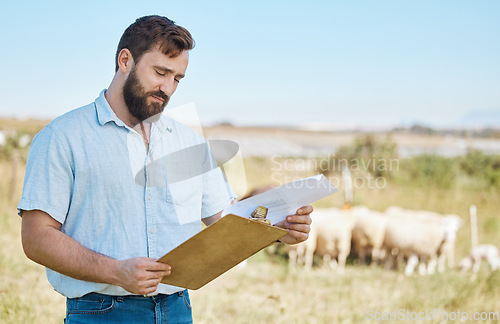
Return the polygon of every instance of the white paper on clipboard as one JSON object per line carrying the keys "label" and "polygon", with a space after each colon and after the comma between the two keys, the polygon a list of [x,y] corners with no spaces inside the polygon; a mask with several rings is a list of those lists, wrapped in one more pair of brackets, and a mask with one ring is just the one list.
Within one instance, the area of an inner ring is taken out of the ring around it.
{"label": "white paper on clipboard", "polygon": [[273,225],[281,221],[285,220],[286,216],[295,214],[298,208],[310,204],[315,201],[319,200],[338,191],[336,187],[332,185],[323,174],[314,176],[294,181],[241,201],[231,205],[223,211],[222,216],[229,214],[235,214],[244,217],[250,218],[250,214],[259,206],[263,206],[268,208],[268,212],[267,217]]}

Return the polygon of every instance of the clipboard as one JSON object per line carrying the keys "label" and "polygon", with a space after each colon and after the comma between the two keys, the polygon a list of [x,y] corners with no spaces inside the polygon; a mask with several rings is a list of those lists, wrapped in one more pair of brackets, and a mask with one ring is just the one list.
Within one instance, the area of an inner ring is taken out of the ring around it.
{"label": "clipboard", "polygon": [[232,214],[228,214],[213,224],[204,229],[157,260],[157,262],[168,263],[171,267],[171,274],[162,278],[162,283],[195,290],[200,288],[249,257],[286,235],[289,231],[258,221]]}

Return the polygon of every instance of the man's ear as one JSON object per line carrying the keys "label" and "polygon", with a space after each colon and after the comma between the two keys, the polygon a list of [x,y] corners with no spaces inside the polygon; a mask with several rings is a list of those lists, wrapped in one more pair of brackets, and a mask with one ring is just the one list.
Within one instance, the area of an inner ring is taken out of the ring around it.
{"label": "man's ear", "polygon": [[131,53],[128,49],[124,48],[120,52],[118,56],[117,61],[119,69],[122,73],[127,74],[131,71],[134,64],[134,60]]}

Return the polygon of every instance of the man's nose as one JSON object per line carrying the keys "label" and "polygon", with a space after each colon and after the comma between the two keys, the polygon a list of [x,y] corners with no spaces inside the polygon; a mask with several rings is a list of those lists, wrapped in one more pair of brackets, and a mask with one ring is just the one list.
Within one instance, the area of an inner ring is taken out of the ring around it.
{"label": "man's nose", "polygon": [[160,90],[165,94],[170,97],[175,91],[177,84],[174,78],[166,78],[162,84],[160,86]]}

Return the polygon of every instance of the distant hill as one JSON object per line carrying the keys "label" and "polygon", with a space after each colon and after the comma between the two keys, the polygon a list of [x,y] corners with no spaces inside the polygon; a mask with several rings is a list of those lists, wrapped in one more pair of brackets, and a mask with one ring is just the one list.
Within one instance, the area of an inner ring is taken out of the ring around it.
{"label": "distant hill", "polygon": [[496,128],[500,128],[500,110],[478,110],[476,111],[472,111],[466,114],[461,118],[460,122],[461,126],[468,127],[480,127],[484,128],[487,127]]}

